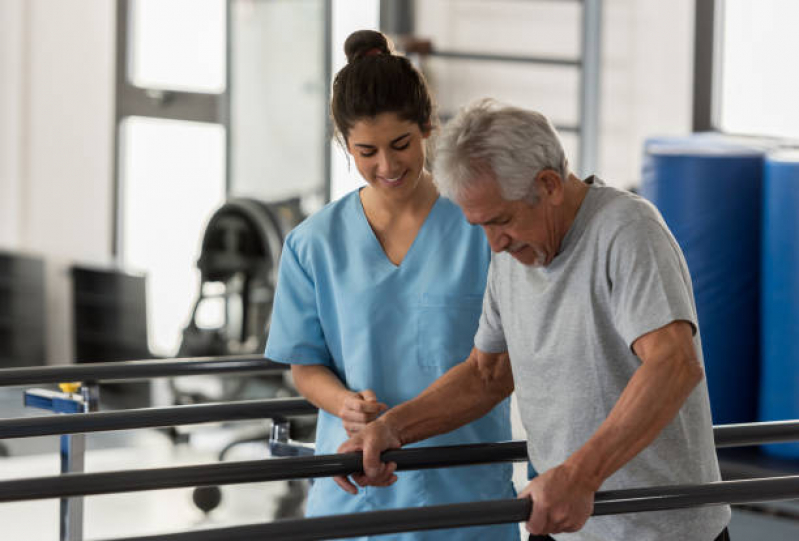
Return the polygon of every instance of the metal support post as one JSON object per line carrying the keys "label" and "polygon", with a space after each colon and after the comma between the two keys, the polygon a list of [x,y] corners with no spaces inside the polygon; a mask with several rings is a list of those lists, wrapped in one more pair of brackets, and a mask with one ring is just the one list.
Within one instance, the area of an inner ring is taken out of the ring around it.
{"label": "metal support post", "polygon": [[[60,384],[61,392],[45,390],[29,390],[24,393],[24,402],[26,406],[49,410],[55,413],[88,413],[97,411],[99,404],[99,386],[95,383],[68,383]],[[83,541],[83,497],[60,498],[60,541]],[[60,457],[61,473],[83,473],[85,469],[86,434],[65,434],[60,436]]]}
{"label": "metal support post", "polygon": [[580,120],[580,146],[578,171],[581,178],[596,172],[598,153],[600,99],[601,30],[602,17],[602,0],[584,0],[583,7],[583,27],[581,89]]}

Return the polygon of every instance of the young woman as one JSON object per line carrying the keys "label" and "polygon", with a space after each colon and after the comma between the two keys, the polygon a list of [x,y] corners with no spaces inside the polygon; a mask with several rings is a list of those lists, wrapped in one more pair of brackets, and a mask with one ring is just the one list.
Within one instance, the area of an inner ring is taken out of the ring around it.
{"label": "young woman", "polygon": [[[288,236],[284,245],[266,355],[270,359],[291,364],[294,381],[301,393],[320,408],[316,444],[317,454],[334,454],[339,445],[386,409],[410,399],[471,353],[491,254],[481,229],[469,225],[455,204],[439,196],[425,165],[425,143],[434,127],[433,104],[423,77],[406,58],[393,54],[387,38],[376,31],[358,31],[345,42],[348,64],[335,77],[331,107],[338,135],[367,184],[309,217]],[[306,514],[312,516],[514,497],[510,464],[401,472],[396,483],[388,488],[368,487],[349,495],[328,478],[316,480],[310,492]],[[424,446],[503,441],[511,438],[507,400],[479,421],[420,444]],[[511,525],[411,533],[390,538],[403,540],[466,539],[518,540],[518,526]]]}

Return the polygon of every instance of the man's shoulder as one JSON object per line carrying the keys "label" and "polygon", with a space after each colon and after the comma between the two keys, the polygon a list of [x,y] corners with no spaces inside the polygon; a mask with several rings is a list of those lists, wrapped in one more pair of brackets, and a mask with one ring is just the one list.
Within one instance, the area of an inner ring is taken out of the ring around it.
{"label": "man's shoulder", "polygon": [[614,226],[621,228],[633,224],[653,220],[657,222],[663,222],[659,212],[651,202],[630,191],[608,186],[599,186],[594,188],[598,191],[599,207],[598,216],[605,227]]}

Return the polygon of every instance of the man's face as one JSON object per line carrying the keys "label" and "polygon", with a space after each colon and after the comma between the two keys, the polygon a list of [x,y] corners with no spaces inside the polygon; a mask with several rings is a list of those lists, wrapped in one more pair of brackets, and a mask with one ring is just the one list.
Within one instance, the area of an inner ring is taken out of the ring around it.
{"label": "man's face", "polygon": [[507,251],[522,264],[536,266],[547,266],[557,253],[563,235],[558,233],[558,220],[563,199],[563,187],[558,175],[550,171],[546,171],[539,174],[534,181],[538,190],[539,199],[536,205],[531,205],[525,201],[509,201],[503,198],[498,184],[492,174],[486,173],[474,183],[473,187],[464,194],[458,202],[467,220],[474,225],[479,225],[483,227],[492,250],[496,252]]}

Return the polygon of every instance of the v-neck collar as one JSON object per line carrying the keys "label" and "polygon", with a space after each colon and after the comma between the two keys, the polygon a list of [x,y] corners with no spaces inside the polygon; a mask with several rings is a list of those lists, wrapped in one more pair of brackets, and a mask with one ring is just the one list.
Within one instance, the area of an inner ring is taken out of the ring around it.
{"label": "v-neck collar", "polygon": [[354,202],[357,208],[356,212],[359,216],[365,235],[370,238],[369,242],[371,251],[375,251],[380,255],[379,259],[383,261],[393,269],[401,269],[413,254],[415,250],[415,246],[419,243],[419,238],[424,235],[433,216],[439,205],[442,196],[438,195],[434,203],[423,222],[401,262],[398,264],[393,263],[389,258],[371,226],[366,215],[360,195],[362,188],[353,192]]}

